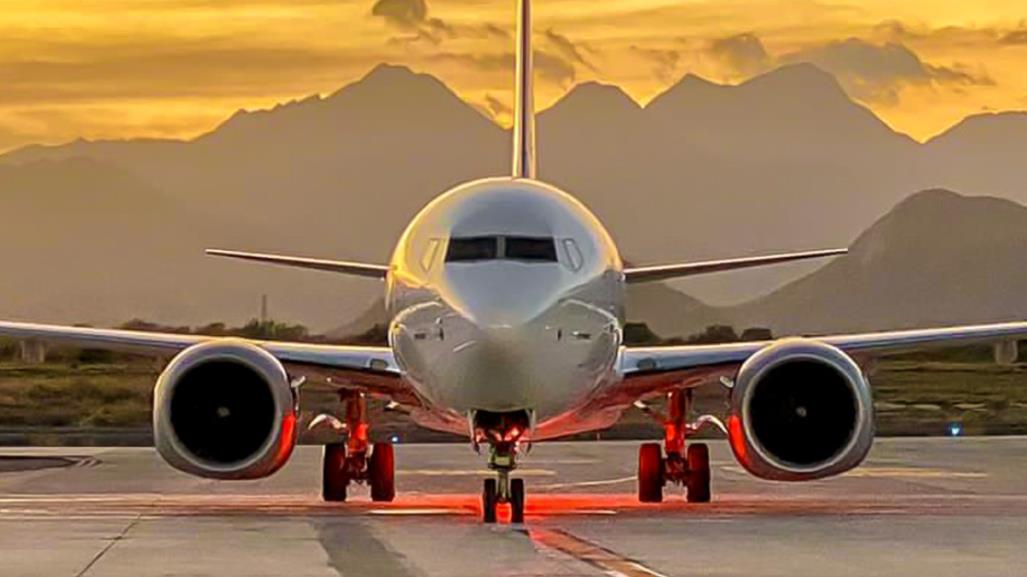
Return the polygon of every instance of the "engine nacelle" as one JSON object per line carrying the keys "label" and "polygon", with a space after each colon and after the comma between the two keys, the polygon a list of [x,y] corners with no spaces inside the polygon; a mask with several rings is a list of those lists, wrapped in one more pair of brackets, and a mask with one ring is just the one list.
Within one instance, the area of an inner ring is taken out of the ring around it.
{"label": "engine nacelle", "polygon": [[728,423],[730,444],[739,462],[753,475],[765,479],[789,481],[805,481],[840,474],[860,464],[871,448],[874,434],[873,409],[871,390],[858,365],[840,349],[817,341],[797,338],[781,340],[754,354],[739,369],[731,395],[731,413]]}
{"label": "engine nacelle", "polygon": [[154,394],[153,425],[156,447],[163,458],[175,468],[197,476],[221,479],[252,479],[268,476],[283,466],[290,456],[296,441],[296,400],[284,368],[270,353],[248,342],[234,339],[221,339],[195,345],[183,351],[172,360],[158,379]]}

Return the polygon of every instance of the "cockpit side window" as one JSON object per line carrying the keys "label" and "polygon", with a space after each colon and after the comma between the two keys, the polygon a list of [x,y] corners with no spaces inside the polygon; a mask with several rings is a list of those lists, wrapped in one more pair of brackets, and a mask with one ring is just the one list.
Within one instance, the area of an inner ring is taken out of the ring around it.
{"label": "cockpit side window", "polygon": [[427,272],[431,270],[433,264],[435,263],[440,243],[440,239],[434,238],[429,240],[421,260],[422,269]]}
{"label": "cockpit side window", "polygon": [[580,270],[584,263],[584,259],[580,249],[574,239],[569,238],[563,239],[562,243],[566,254],[566,264],[571,270],[576,271]]}
{"label": "cockpit side window", "polygon": [[557,254],[554,239],[543,237],[505,237],[504,250],[504,259],[544,262],[557,262]]}
{"label": "cockpit side window", "polygon": [[463,262],[483,260],[492,260],[499,257],[499,237],[474,237],[450,238],[445,258],[446,262]]}

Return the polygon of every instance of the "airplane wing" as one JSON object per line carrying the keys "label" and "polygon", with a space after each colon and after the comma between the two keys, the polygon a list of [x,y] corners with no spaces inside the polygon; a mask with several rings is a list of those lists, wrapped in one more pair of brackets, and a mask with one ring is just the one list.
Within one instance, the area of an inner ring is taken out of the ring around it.
{"label": "airplane wing", "polygon": [[271,264],[324,271],[373,278],[384,279],[387,275],[389,266],[354,262],[320,259],[245,252],[217,249],[208,249],[204,252],[210,256],[225,257]]}
{"label": "airplane wing", "polygon": [[[418,406],[420,402],[413,390],[402,377],[391,350],[385,347],[371,347],[278,342],[253,340],[252,343],[265,349],[282,362],[290,376],[315,378],[338,388],[350,388],[378,396],[388,397],[404,405]],[[0,322],[0,337],[37,340],[100,349],[154,356],[172,356],[193,345],[223,337],[161,333],[9,322]]]}
{"label": "airplane wing", "polygon": [[650,282],[746,268],[750,268],[796,261],[842,255],[847,253],[848,249],[831,249],[824,250],[730,259],[676,264],[626,268],[624,272],[626,281],[630,283]]}
{"label": "airplane wing", "polygon": [[[620,371],[623,377],[622,383],[610,389],[598,403],[602,406],[626,406],[639,399],[654,396],[672,389],[696,387],[723,377],[732,377],[747,358],[774,341],[757,341],[714,345],[690,345],[659,347],[624,347],[620,360]],[[1004,323],[817,337],[811,338],[837,347],[850,355],[860,364],[864,364],[879,356],[912,351],[975,344],[990,344],[1021,340],[1027,340],[1027,322]]]}

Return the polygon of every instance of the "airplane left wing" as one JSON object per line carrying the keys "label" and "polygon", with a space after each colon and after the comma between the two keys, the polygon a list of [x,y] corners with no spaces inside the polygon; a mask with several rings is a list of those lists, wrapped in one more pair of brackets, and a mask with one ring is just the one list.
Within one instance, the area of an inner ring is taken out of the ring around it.
{"label": "airplane left wing", "polygon": [[[622,351],[619,367],[623,380],[619,386],[612,387],[598,403],[602,406],[626,406],[639,399],[653,396],[677,388],[696,387],[723,377],[733,376],[744,361],[757,352],[776,341],[758,341],[715,345],[690,345],[659,347],[625,347]],[[992,344],[1027,339],[1027,322],[1005,323],[815,337],[809,339],[837,347],[851,356],[862,365],[879,356],[919,350],[977,344]]]}
{"label": "airplane left wing", "polygon": [[[371,347],[340,345],[326,345],[253,340],[248,341],[268,351],[284,365],[291,376],[300,376],[319,379],[339,388],[350,388],[393,399],[403,404],[416,406],[419,402],[411,387],[403,379],[390,349],[383,347]],[[37,340],[107,350],[155,356],[173,356],[191,346],[223,337],[150,332],[8,322],[0,322],[0,337]]]}
{"label": "airplane left wing", "polygon": [[382,265],[301,257],[245,252],[217,249],[209,249],[204,252],[210,256],[224,257],[258,262],[270,264],[323,271],[378,279],[382,280],[386,278],[389,272],[389,266]]}

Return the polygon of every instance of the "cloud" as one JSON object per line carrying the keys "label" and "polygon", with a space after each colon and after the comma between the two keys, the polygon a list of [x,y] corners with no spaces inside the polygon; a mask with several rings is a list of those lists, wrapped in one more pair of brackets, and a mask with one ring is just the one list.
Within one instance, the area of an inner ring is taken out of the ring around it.
{"label": "cloud", "polygon": [[642,47],[635,45],[631,45],[630,50],[644,59],[652,63],[656,77],[663,82],[671,82],[676,80],[676,76],[677,68],[681,60],[681,53],[676,50]]}
{"label": "cloud", "polygon": [[986,74],[972,72],[962,67],[950,67],[931,65],[921,60],[919,56],[903,44],[895,43],[876,45],[860,39],[852,38],[846,40],[817,45],[781,56],[778,60],[783,63],[806,62],[811,63],[835,75],[851,96],[864,101],[891,104],[898,102],[898,93],[905,86],[913,84],[953,87],[995,84]]}
{"label": "cloud", "polygon": [[1027,29],[1021,29],[1017,30],[1011,31],[1002,36],[999,43],[1006,45],[1027,45]]}
{"label": "cloud", "polygon": [[485,94],[485,106],[488,112],[494,117],[503,117],[512,114],[512,108],[504,102],[500,100],[496,97],[490,94]]}
{"label": "cloud", "polygon": [[499,26],[489,23],[455,26],[435,17],[430,17],[430,8],[426,0],[377,0],[371,9],[371,16],[380,18],[393,27],[405,32],[412,33],[412,36],[390,39],[390,41],[404,43],[420,41],[427,41],[433,44],[440,44],[443,40],[461,38],[486,38],[491,37],[508,38],[509,34]]}
{"label": "cloud", "polygon": [[772,67],[773,62],[760,39],[753,33],[744,33],[728,37],[713,40],[709,47],[708,52],[713,56],[729,66],[738,73],[747,76],[754,75],[765,71]]}
{"label": "cloud", "polygon": [[415,27],[427,21],[428,9],[426,0],[378,0],[372,8],[372,15],[383,18],[386,22],[402,28]]}
{"label": "cloud", "polygon": [[311,81],[331,82],[343,74],[365,68],[367,60],[384,57],[372,54],[351,54],[300,46],[255,46],[228,39],[177,40],[172,49],[158,39],[143,41],[131,40],[85,47],[73,43],[51,43],[46,55],[0,59],[0,106],[94,101],[98,99],[126,100],[156,98],[198,97],[219,97],[267,93],[269,88],[286,93],[307,92]]}
{"label": "cloud", "polygon": [[576,77],[576,71],[573,65],[557,55],[541,50],[536,50],[534,57],[534,61],[535,69],[542,78],[551,80],[563,86],[567,86],[575,81]]}
{"label": "cloud", "polygon": [[550,28],[545,31],[545,39],[549,46],[566,60],[572,63],[581,65],[597,73],[596,67],[588,60],[584,57],[583,50],[587,50],[594,53],[594,49],[591,48],[586,44],[582,42],[580,47],[572,41],[567,36],[557,33],[554,29]]}
{"label": "cloud", "polygon": [[[440,52],[425,56],[430,61],[451,63],[471,67],[483,72],[504,72],[512,75],[515,68],[516,58],[514,53],[473,54],[450,52]],[[552,81],[562,86],[567,86],[573,83],[576,78],[576,70],[574,66],[560,56],[543,50],[536,50],[534,56],[535,69],[540,79]]]}
{"label": "cloud", "polygon": [[1015,28],[950,26],[932,28],[925,25],[914,25],[895,20],[886,20],[874,27],[873,35],[891,42],[914,43],[919,47],[929,45],[950,50],[954,48],[964,49],[977,48],[989,49],[995,46],[1027,45],[1027,23],[1022,22]]}

